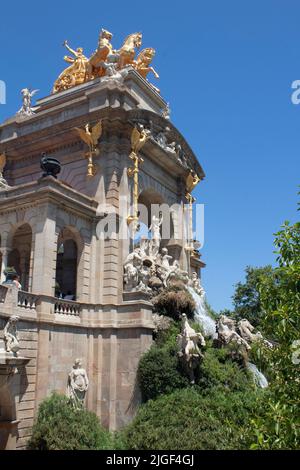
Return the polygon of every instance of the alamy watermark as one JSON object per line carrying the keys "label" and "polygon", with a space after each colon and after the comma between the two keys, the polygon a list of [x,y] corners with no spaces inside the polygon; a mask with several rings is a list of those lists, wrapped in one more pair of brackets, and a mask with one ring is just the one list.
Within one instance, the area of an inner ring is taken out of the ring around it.
{"label": "alamy watermark", "polygon": [[291,95],[291,100],[294,105],[296,105],[300,104],[300,80],[296,80],[292,82],[291,88],[294,90],[292,94]]}
{"label": "alamy watermark", "polygon": [[0,80],[0,105],[5,105],[6,103],[6,85],[4,81],[2,80]]}
{"label": "alamy watermark", "polygon": [[180,239],[185,241],[187,245],[204,248],[204,204],[195,204],[193,208],[188,204],[177,204],[169,205],[165,203],[159,204],[138,204],[138,221],[128,224],[128,214],[134,214],[134,206],[131,207],[127,195],[119,198],[119,209],[106,203],[98,205],[97,214],[100,219],[96,228],[96,232],[98,239],[107,240],[107,239],[128,240],[133,240],[137,241],[143,238],[149,238],[151,230],[155,229],[155,223],[159,225],[160,238],[163,240]]}

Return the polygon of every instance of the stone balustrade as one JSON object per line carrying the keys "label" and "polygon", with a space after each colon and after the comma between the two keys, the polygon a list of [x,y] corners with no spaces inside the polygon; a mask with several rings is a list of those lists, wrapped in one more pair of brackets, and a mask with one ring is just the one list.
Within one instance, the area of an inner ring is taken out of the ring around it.
{"label": "stone balustrade", "polygon": [[38,299],[38,296],[34,294],[23,291],[18,291],[18,307],[20,307],[30,309],[35,309],[36,307],[36,303]]}
{"label": "stone balustrade", "polygon": [[81,304],[77,302],[69,300],[59,299],[57,299],[55,303],[54,312],[55,313],[79,316],[81,312]]}

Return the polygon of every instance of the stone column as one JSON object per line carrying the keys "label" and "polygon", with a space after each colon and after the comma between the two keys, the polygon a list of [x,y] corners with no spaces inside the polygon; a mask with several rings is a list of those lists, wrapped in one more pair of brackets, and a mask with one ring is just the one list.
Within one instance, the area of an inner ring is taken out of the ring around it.
{"label": "stone column", "polygon": [[7,264],[8,260],[9,250],[6,248],[2,248],[1,246],[0,251],[2,255],[1,264],[1,275],[0,282],[1,284],[5,281],[6,277],[4,273],[5,269],[7,268]]}
{"label": "stone column", "polygon": [[36,294],[44,294],[54,297],[56,269],[57,246],[56,223],[56,207],[51,204],[45,204],[45,206],[40,207],[33,235],[33,261],[32,284],[32,292]]}

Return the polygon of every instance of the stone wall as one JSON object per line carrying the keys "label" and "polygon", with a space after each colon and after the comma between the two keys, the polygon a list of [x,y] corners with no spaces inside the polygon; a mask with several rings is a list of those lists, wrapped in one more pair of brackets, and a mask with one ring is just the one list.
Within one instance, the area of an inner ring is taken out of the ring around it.
{"label": "stone wall", "polygon": [[[86,407],[98,415],[103,425],[112,430],[119,429],[132,419],[139,401],[139,393],[136,382],[136,372],[140,357],[150,347],[152,340],[152,307],[146,302],[126,302],[121,306],[105,306],[64,302],[65,313],[58,313],[59,307],[57,299],[18,292],[14,289],[9,288],[6,301],[0,303],[0,341],[3,336],[3,328],[12,311],[20,317],[18,324],[18,332],[21,344],[19,355],[29,359],[28,365],[19,367],[19,373],[14,376],[10,383],[11,398],[7,405],[11,407],[10,416],[6,415],[5,420],[17,421],[15,443],[10,445],[14,448],[25,449],[40,402],[54,391],[65,394],[66,390],[68,375],[76,358],[80,358],[87,372],[90,384],[86,399]],[[6,404],[0,387],[0,406],[5,408]],[[78,310],[67,310],[66,304],[78,306]],[[18,301],[11,302],[10,291],[18,297]],[[0,435],[1,433],[1,411],[0,413]],[[16,404],[14,411],[11,400]]]}

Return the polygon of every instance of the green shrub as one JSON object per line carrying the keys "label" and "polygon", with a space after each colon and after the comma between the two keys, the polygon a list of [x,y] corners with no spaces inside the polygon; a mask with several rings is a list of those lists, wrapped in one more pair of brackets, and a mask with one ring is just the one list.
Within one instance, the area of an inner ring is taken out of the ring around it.
{"label": "green shrub", "polygon": [[214,388],[223,388],[229,391],[246,391],[250,388],[255,389],[252,377],[248,371],[244,369],[236,362],[231,360],[231,352],[225,348],[219,349],[208,347],[205,352],[204,357],[199,366],[197,384],[202,390]]}
{"label": "green shrub", "polygon": [[151,400],[141,406],[135,419],[123,432],[123,439],[129,449],[136,450],[208,450],[241,449],[246,447],[244,440],[246,429],[250,424],[251,411],[256,402],[256,395],[251,389],[247,392],[235,392],[229,393],[224,390],[211,390],[211,394],[201,395],[194,387],[176,391],[171,394],[162,396],[155,400]]}
{"label": "green shrub", "polygon": [[166,394],[170,393],[176,389],[185,387],[189,385],[188,379],[182,370],[178,356],[176,345],[170,345],[163,347],[158,347],[157,345],[153,345],[148,352],[144,354],[139,363],[138,370],[138,379],[143,401],[155,398],[162,394]]}
{"label": "green shrub", "polygon": [[28,444],[28,449],[39,450],[70,450],[101,449],[112,449],[112,438],[109,432],[101,426],[97,416],[93,413],[85,410],[76,410],[69,404],[68,400],[65,396],[54,393],[50,397],[45,399],[40,405],[36,422],[33,427],[32,436]]}
{"label": "green shrub", "polygon": [[162,315],[170,317],[176,321],[180,320],[182,313],[186,314],[188,318],[193,319],[194,313],[196,306],[194,301],[190,293],[185,289],[183,283],[176,283],[172,283],[168,288],[163,290],[158,296],[153,299],[153,303],[155,311]]}

